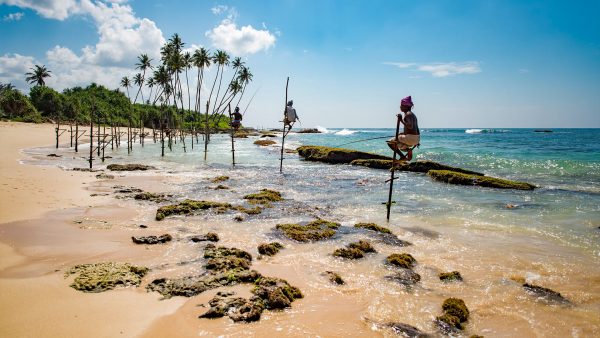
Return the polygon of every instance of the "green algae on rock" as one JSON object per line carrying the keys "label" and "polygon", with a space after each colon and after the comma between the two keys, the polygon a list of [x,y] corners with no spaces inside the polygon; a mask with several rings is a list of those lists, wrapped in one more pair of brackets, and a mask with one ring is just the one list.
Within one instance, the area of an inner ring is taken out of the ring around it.
{"label": "green algae on rock", "polygon": [[128,263],[123,263],[106,262],[102,263],[76,265],[70,269],[65,273],[65,277],[75,274],[78,274],[70,286],[79,291],[95,293],[111,290],[118,286],[139,286],[143,277],[148,273],[149,269],[146,267],[135,266]]}
{"label": "green algae on rock", "polygon": [[339,274],[335,272],[331,271],[325,271],[325,273],[324,273],[328,278],[330,282],[339,285],[344,285],[345,283],[345,282]]}
{"label": "green algae on rock", "polygon": [[435,321],[442,333],[446,334],[455,333],[457,329],[460,330],[464,329],[463,323],[467,321],[469,316],[469,311],[466,305],[462,299],[454,298],[448,298],[443,302],[442,307],[444,314],[440,316],[436,317]]}
{"label": "green algae on rock", "polygon": [[278,142],[271,140],[260,139],[253,142],[253,143],[260,146],[266,146],[275,144]]}
{"label": "green algae on rock", "polygon": [[438,276],[440,280],[445,282],[456,281],[462,281],[463,279],[459,271],[451,271],[453,272],[448,272],[440,273]]}
{"label": "green algae on rock", "polygon": [[532,190],[536,188],[534,185],[524,182],[515,181],[491,177],[466,174],[447,170],[431,170],[427,173],[432,179],[452,184],[477,186],[493,188],[506,189],[528,190]]}
{"label": "green algae on rock", "polygon": [[413,256],[407,253],[395,254],[397,253],[389,255],[386,259],[387,263],[403,268],[410,269],[415,265],[416,261]]}
{"label": "green algae on rock", "polygon": [[144,171],[152,169],[156,169],[155,167],[147,165],[139,164],[111,164],[107,166],[107,169],[113,171]]}
{"label": "green algae on rock", "polygon": [[319,219],[305,225],[295,224],[279,224],[275,227],[282,232],[288,238],[301,242],[307,242],[323,240],[333,237],[340,225],[339,223],[331,222]]}
{"label": "green algae on rock", "polygon": [[169,200],[166,198],[170,195],[147,192],[143,192],[135,195],[134,194],[134,199],[139,200],[143,200],[152,201],[158,203],[163,202]]}
{"label": "green algae on rock", "polygon": [[[428,160],[419,160],[414,162],[400,162],[395,165],[395,170],[400,171],[404,171],[426,173],[432,170],[447,170],[474,175],[482,176],[485,174],[465,169],[446,165]],[[386,159],[382,160],[378,159],[361,159],[350,162],[350,164],[355,165],[378,169],[391,169],[392,162],[391,159]]]}
{"label": "green algae on rock", "polygon": [[272,256],[276,254],[284,247],[281,243],[277,242],[273,242],[269,243],[263,243],[258,246],[258,252],[263,255]]}
{"label": "green algae on rock", "polygon": [[226,316],[230,317],[235,322],[241,321],[248,322],[257,321],[259,320],[264,309],[264,305],[260,302],[253,299],[247,299],[240,297],[231,297],[236,293],[232,292],[218,292],[209,302],[210,307],[208,311],[200,316],[198,318],[218,318]]}
{"label": "green algae on rock", "polygon": [[365,253],[370,252],[376,252],[370,242],[363,240],[358,241],[360,242],[354,242],[347,245],[346,248],[338,248],[333,252],[333,256],[350,259],[356,259],[363,258]]}
{"label": "green algae on rock", "polygon": [[156,215],[156,220],[159,221],[170,215],[187,215],[192,213],[197,210],[204,210],[214,208],[216,208],[222,211],[231,208],[231,204],[227,203],[223,203],[210,201],[199,201],[187,199],[175,205],[169,205],[161,207],[157,210]]}
{"label": "green algae on rock", "polygon": [[280,192],[274,190],[266,189],[262,189],[259,193],[251,194],[247,195],[242,198],[248,200],[248,203],[253,204],[270,205],[271,202],[275,202],[283,200]]}
{"label": "green algae on rock", "polygon": [[297,149],[299,155],[310,161],[316,161],[334,164],[341,164],[343,163],[348,164],[357,159],[384,159],[391,160],[391,158],[386,156],[348,149],[327,147],[323,146],[312,146],[308,145],[306,146],[302,146]]}
{"label": "green algae on rock", "polygon": [[359,228],[363,228],[369,230],[378,232],[383,233],[390,234],[392,233],[389,229],[378,225],[374,223],[358,223],[354,225],[354,227]]}
{"label": "green algae on rock", "polygon": [[260,298],[266,309],[281,309],[289,307],[294,300],[303,298],[301,291],[296,287],[292,286],[286,281],[282,279],[270,277],[260,277],[255,283],[252,293],[259,298]]}
{"label": "green algae on rock", "polygon": [[224,181],[229,180],[229,176],[218,176],[216,177],[211,179],[210,181],[213,183],[219,183]]}

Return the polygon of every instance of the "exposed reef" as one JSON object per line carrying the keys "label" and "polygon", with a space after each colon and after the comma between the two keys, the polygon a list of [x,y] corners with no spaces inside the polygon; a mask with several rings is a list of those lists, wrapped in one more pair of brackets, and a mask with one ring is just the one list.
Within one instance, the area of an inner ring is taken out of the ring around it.
{"label": "exposed reef", "polygon": [[211,179],[210,178],[210,182],[214,183],[218,183],[223,182],[227,180],[229,180],[229,176],[218,176]]}
{"label": "exposed reef", "polygon": [[168,200],[168,197],[171,197],[171,195],[157,193],[145,192],[141,192],[143,193],[138,193],[134,195],[134,199],[138,200],[142,200],[151,201],[156,203],[160,203]]}
{"label": "exposed reef", "polygon": [[210,232],[204,235],[194,236],[189,239],[193,242],[200,242],[205,241],[218,242],[219,240],[219,236],[215,233]]}
{"label": "exposed reef", "polygon": [[387,234],[391,234],[391,231],[387,228],[378,225],[374,223],[358,223],[354,225],[354,227],[359,228],[361,228],[369,230]]}
{"label": "exposed reef", "polygon": [[277,242],[273,242],[271,243],[263,243],[258,246],[258,252],[263,255],[272,256],[276,254],[281,250],[279,249],[283,249],[284,247],[281,243]]}
{"label": "exposed reef", "polygon": [[393,254],[389,255],[386,259],[387,263],[396,266],[407,269],[412,269],[412,268],[416,263],[416,261],[413,256],[407,253],[402,253],[400,254]]}
{"label": "exposed reef", "polygon": [[250,194],[243,197],[248,203],[253,204],[270,205],[271,202],[275,202],[283,200],[280,192],[273,190],[267,189],[263,189],[259,192],[254,194]]}
{"label": "exposed reef", "polygon": [[[395,170],[400,171],[404,171],[426,173],[432,170],[449,170],[451,171],[474,175],[483,176],[484,174],[469,170],[450,166],[427,160],[420,160],[413,162],[400,162],[395,165]],[[391,159],[378,160],[362,159],[358,160],[351,161],[351,165],[356,165],[379,169],[391,169],[392,162]]]}
{"label": "exposed reef", "polygon": [[363,258],[365,253],[376,252],[376,251],[369,241],[361,240],[358,242],[354,242],[349,244],[344,248],[338,248],[333,252],[333,256],[349,259],[356,259]]}
{"label": "exposed reef", "polygon": [[150,245],[164,243],[168,242],[172,240],[172,236],[168,234],[164,234],[160,236],[138,236],[140,237],[133,236],[131,237],[133,242],[136,244],[146,244]]}
{"label": "exposed reef", "polygon": [[302,146],[297,149],[299,155],[310,161],[316,161],[334,164],[339,164],[343,163],[348,164],[357,159],[390,159],[389,157],[376,154],[341,148],[334,148],[322,146]]}
{"label": "exposed reef", "polygon": [[560,293],[550,289],[536,285],[527,283],[524,283],[522,286],[527,293],[535,297],[539,300],[547,304],[568,305],[572,303],[560,294]]}
{"label": "exposed reef", "polygon": [[135,266],[128,263],[123,263],[106,262],[102,263],[77,265],[65,272],[65,278],[73,274],[77,274],[73,282],[70,286],[79,291],[95,293],[111,290],[118,286],[139,286],[143,277],[148,273],[149,269],[144,267]]}
{"label": "exposed reef", "polygon": [[276,229],[282,232],[288,238],[301,242],[309,242],[322,240],[330,238],[335,235],[336,231],[340,226],[340,223],[331,222],[320,219],[311,222],[305,225],[295,224],[277,224]]}
{"label": "exposed reef", "polygon": [[177,204],[164,206],[159,208],[156,213],[155,217],[157,221],[161,221],[166,217],[172,215],[186,215],[191,214],[198,210],[205,210],[215,208],[222,212],[231,208],[231,204],[227,203],[223,203],[210,201],[199,201],[187,199]]}
{"label": "exposed reef", "polygon": [[107,169],[113,171],[144,171],[153,169],[157,169],[155,167],[147,165],[139,164],[111,164],[107,166]]}
{"label": "exposed reef", "polygon": [[434,180],[452,184],[477,186],[494,188],[507,189],[532,190],[537,187],[528,183],[484,176],[466,174],[447,170],[430,170],[427,174]]}
{"label": "exposed reef", "polygon": [[459,271],[451,271],[453,272],[448,272],[440,273],[438,276],[440,280],[445,282],[458,281],[462,281],[463,279]]}
{"label": "exposed reef", "polygon": [[259,140],[254,141],[254,144],[261,146],[267,146],[272,145],[277,143],[276,141],[263,139],[259,139]]}
{"label": "exposed reef", "polygon": [[454,298],[449,298],[444,301],[442,305],[443,315],[436,317],[435,321],[442,333],[447,334],[455,333],[458,330],[464,329],[463,323],[467,321],[469,316],[469,311],[466,305],[462,299]]}
{"label": "exposed reef", "polygon": [[339,285],[344,285],[345,283],[345,282],[339,274],[335,272],[331,271],[325,271],[324,273],[328,278],[331,283]]}

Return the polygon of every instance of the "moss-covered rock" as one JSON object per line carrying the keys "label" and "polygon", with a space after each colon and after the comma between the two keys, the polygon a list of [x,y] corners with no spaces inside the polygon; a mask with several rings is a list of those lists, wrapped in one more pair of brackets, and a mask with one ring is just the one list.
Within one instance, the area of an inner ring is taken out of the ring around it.
{"label": "moss-covered rock", "polygon": [[358,223],[353,226],[357,228],[361,228],[365,229],[382,233],[391,234],[391,231],[387,228],[380,226],[374,223]]}
{"label": "moss-covered rock", "polygon": [[164,243],[168,242],[172,240],[172,236],[168,234],[164,234],[160,236],[137,236],[139,237],[133,236],[131,237],[133,242],[136,244],[148,244],[148,245]]}
{"label": "moss-covered rock", "polygon": [[223,185],[218,185],[214,187],[209,188],[211,189],[216,190],[227,190],[231,189],[227,186]]}
{"label": "moss-covered rock", "polygon": [[[432,170],[448,170],[467,174],[483,176],[484,174],[466,169],[445,165],[437,162],[426,160],[420,160],[412,162],[398,162],[395,167],[395,170],[400,171],[404,171],[426,173]],[[363,166],[376,169],[385,169],[387,170],[391,169],[392,163],[392,159],[361,159],[350,162],[353,165]]]}
{"label": "moss-covered rock", "polygon": [[372,253],[376,252],[375,248],[373,247],[369,241],[364,240],[360,240],[357,242],[353,242],[348,244],[346,247],[360,250],[366,253]]}
{"label": "moss-covered rock", "polygon": [[335,235],[337,229],[340,225],[339,223],[331,222],[320,219],[311,222],[305,225],[295,224],[277,224],[276,229],[282,232],[288,238],[301,242],[306,242],[317,241],[327,239]]}
{"label": "moss-covered rock", "polygon": [[443,314],[443,315],[436,317],[436,323],[440,329],[444,334],[448,334],[464,329],[459,318],[455,316],[447,314]]}
{"label": "moss-covered rock", "polygon": [[491,177],[466,174],[447,170],[431,170],[427,173],[433,180],[444,182],[451,184],[477,186],[504,189],[531,190],[535,189],[536,186],[524,182],[514,181]]}
{"label": "moss-covered rock", "polygon": [[134,266],[128,263],[122,263],[106,262],[102,263],[77,265],[65,272],[65,277],[75,274],[77,274],[73,282],[70,286],[79,291],[96,293],[113,289],[118,286],[139,286],[143,277],[148,273],[149,269],[145,267]]}
{"label": "moss-covered rock", "polygon": [[278,242],[272,242],[270,243],[263,243],[258,246],[258,252],[263,255],[272,256],[276,254],[282,249],[284,248],[282,244]]}
{"label": "moss-covered rock", "polygon": [[421,276],[417,273],[410,269],[406,268],[401,268],[392,275],[385,276],[385,279],[401,284],[405,286],[411,286],[417,284],[421,280]]}
{"label": "moss-covered rock", "polygon": [[297,149],[299,155],[310,161],[316,161],[334,164],[348,164],[357,159],[384,159],[391,160],[391,158],[382,155],[358,151],[349,149],[325,147],[326,146],[302,146]]}
{"label": "moss-covered rock", "polygon": [[444,272],[439,274],[438,276],[440,280],[445,282],[456,281],[462,281],[463,279],[459,271],[454,271],[450,272]]}
{"label": "moss-covered rock", "polygon": [[349,243],[345,248],[338,248],[333,252],[333,256],[350,259],[356,259],[363,258],[365,253],[370,252],[376,252],[370,242],[363,240],[361,240],[358,242]]}
{"label": "moss-covered rock", "polygon": [[229,180],[230,177],[228,176],[218,176],[211,179],[209,180],[213,183],[218,183],[223,182]]}
{"label": "moss-covered rock", "polygon": [[277,143],[276,141],[270,140],[260,139],[255,141],[254,140],[254,144],[261,146],[267,146],[272,145]]}
{"label": "moss-covered rock", "polygon": [[253,208],[247,208],[243,206],[236,206],[234,209],[241,212],[245,213],[249,215],[254,215],[261,214],[264,206],[265,207],[267,207],[267,205],[263,205],[263,207],[260,206],[256,206]]}
{"label": "moss-covered rock", "polygon": [[321,131],[320,131],[316,128],[307,128],[297,131],[297,133],[321,133]]}
{"label": "moss-covered rock", "polygon": [[524,283],[522,286],[527,293],[535,297],[539,300],[543,302],[548,304],[569,305],[570,301],[561,295],[560,293],[550,289],[536,285],[527,283]]}
{"label": "moss-covered rock", "polygon": [[204,235],[195,236],[190,239],[193,242],[199,242],[206,241],[217,242],[219,241],[219,237],[218,234],[210,232]]}
{"label": "moss-covered rock", "polygon": [[143,192],[135,195],[134,194],[134,199],[138,200],[142,200],[155,202],[158,203],[163,202],[168,200],[167,197],[171,197],[170,196],[166,194],[162,194],[147,192]]}
{"label": "moss-covered rock", "polygon": [[262,277],[255,282],[255,286],[252,291],[253,294],[262,300],[262,302],[267,309],[281,309],[289,307],[294,300],[303,298],[301,291],[296,287],[292,286],[286,281],[282,279],[269,277]]}
{"label": "moss-covered rock", "polygon": [[144,171],[153,169],[157,169],[155,167],[147,165],[139,164],[111,164],[107,166],[107,169],[113,171]]}
{"label": "moss-covered rock", "polygon": [[252,262],[252,255],[245,251],[235,248],[221,247],[217,247],[212,244],[208,244],[205,248],[204,254],[204,258],[210,259],[211,258],[221,258],[230,256],[235,257],[241,258]]}
{"label": "moss-covered rock", "polygon": [[344,285],[345,283],[345,282],[339,274],[335,272],[331,271],[325,271],[325,276],[327,276],[330,282],[339,285]]}
{"label": "moss-covered rock", "polygon": [[462,299],[454,298],[447,298],[442,305],[442,309],[446,315],[447,314],[457,317],[461,321],[459,322],[464,322],[468,320],[469,315],[469,311],[466,305]]}
{"label": "moss-covered rock", "polygon": [[416,261],[413,256],[407,253],[403,253],[399,254],[393,254],[389,255],[386,259],[387,263],[396,266],[407,269],[410,269],[415,265]]}
{"label": "moss-covered rock", "polygon": [[223,203],[210,201],[199,201],[187,199],[175,205],[169,205],[161,207],[157,210],[156,215],[156,220],[160,221],[166,217],[172,215],[187,215],[192,213],[198,210],[204,210],[208,209],[215,208],[222,210],[227,210],[231,208],[231,204],[227,203]]}
{"label": "moss-covered rock", "polygon": [[280,192],[273,190],[267,189],[263,189],[259,192],[254,194],[250,194],[242,197],[248,201],[248,203],[255,204],[268,205],[272,202],[275,202],[283,200]]}
{"label": "moss-covered rock", "polygon": [[229,316],[234,322],[242,321],[247,322],[258,321],[264,309],[263,303],[252,299],[247,299],[240,297],[231,297],[236,293],[230,292],[219,292],[209,301],[210,309],[198,318],[217,318],[225,316]]}

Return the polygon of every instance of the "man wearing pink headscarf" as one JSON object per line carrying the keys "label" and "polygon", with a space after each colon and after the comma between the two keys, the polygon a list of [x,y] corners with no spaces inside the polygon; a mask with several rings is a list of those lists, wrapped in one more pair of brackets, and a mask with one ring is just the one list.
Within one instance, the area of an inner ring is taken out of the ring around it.
{"label": "man wearing pink headscarf", "polygon": [[[412,149],[420,143],[420,133],[417,118],[411,110],[414,105],[411,96],[407,96],[401,100],[400,109],[404,114],[404,117],[398,114],[399,121],[404,125],[404,131],[400,133],[395,137],[387,141],[388,146],[399,155],[401,161],[410,161],[412,158]],[[401,152],[406,151],[406,156]]]}

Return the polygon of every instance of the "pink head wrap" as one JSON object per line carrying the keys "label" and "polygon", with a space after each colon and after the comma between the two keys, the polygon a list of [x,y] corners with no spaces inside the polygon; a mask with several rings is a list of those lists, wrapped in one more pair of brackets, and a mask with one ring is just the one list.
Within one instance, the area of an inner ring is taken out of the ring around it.
{"label": "pink head wrap", "polygon": [[407,106],[411,107],[414,106],[411,96],[407,96],[401,100],[401,105],[403,106]]}

